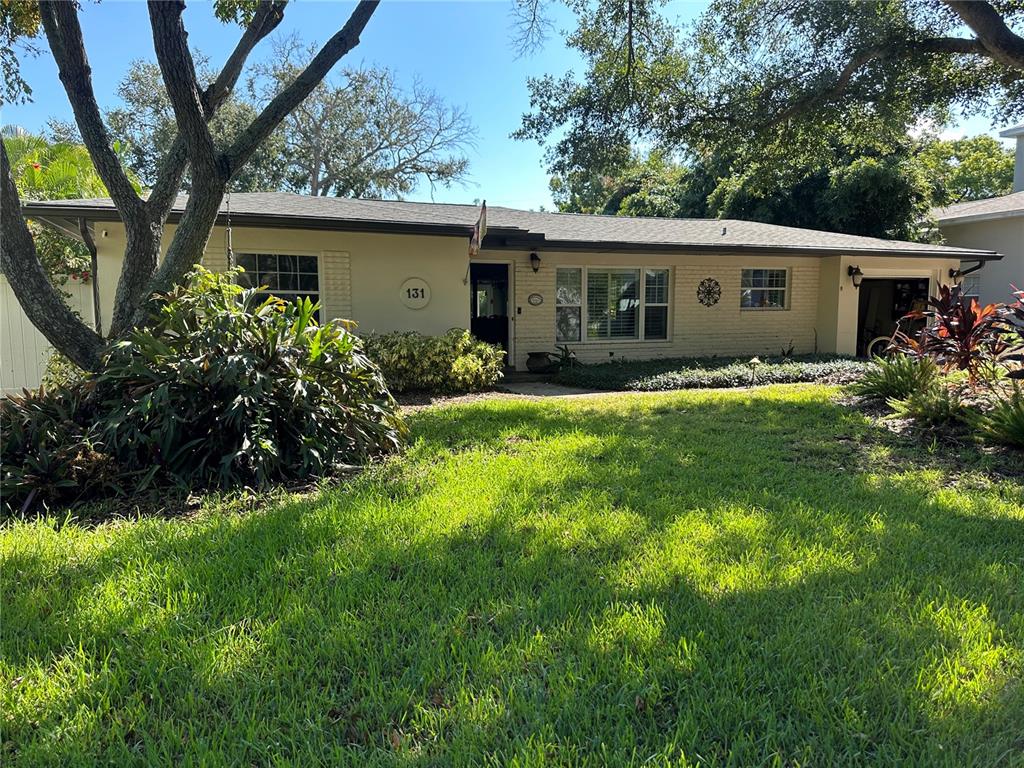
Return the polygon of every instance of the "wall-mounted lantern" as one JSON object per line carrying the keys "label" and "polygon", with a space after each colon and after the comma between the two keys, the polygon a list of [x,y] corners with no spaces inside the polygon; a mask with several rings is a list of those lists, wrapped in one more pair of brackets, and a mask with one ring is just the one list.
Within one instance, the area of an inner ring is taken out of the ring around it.
{"label": "wall-mounted lantern", "polygon": [[531,252],[530,257],[530,262],[533,272],[536,273],[540,270],[541,260],[539,256],[536,252]]}
{"label": "wall-mounted lantern", "polygon": [[851,278],[855,289],[859,289],[863,280],[864,274],[860,267],[852,265],[848,267],[848,274]]}

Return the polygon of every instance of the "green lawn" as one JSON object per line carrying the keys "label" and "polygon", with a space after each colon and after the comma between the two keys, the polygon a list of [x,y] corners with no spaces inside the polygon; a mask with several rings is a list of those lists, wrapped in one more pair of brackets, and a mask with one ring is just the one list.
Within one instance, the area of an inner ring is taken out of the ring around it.
{"label": "green lawn", "polygon": [[0,533],[3,587],[0,703],[4,764],[342,765],[1024,765],[1024,461],[965,456],[968,466],[948,460],[944,447],[914,449],[832,402],[835,389],[791,386],[756,390],[613,396],[557,402],[505,400],[423,411],[412,418],[415,443],[407,456],[344,487],[246,512],[211,506],[192,519],[127,521],[87,527],[47,520],[9,526]]}

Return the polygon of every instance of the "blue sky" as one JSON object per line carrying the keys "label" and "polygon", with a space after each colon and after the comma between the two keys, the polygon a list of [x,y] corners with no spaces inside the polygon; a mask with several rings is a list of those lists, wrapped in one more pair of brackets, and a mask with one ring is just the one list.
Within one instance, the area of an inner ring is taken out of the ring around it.
{"label": "blue sky", "polygon": [[[510,5],[505,0],[448,2],[386,0],[378,9],[364,33],[360,44],[343,62],[350,65],[362,63],[390,67],[406,84],[416,77],[453,103],[466,107],[478,131],[477,147],[470,151],[470,177],[465,185],[435,189],[432,198],[440,202],[468,202],[483,197],[491,204],[523,208],[552,207],[540,149],[535,143],[509,139],[528,107],[527,77],[582,69],[577,55],[565,48],[560,31],[572,28],[572,16],[553,3],[555,30],[541,50],[521,57],[509,42],[511,28]],[[134,58],[155,59],[144,2],[105,0],[98,4],[84,1],[81,18],[98,101],[103,109],[117,105],[116,88]],[[24,59],[23,71],[34,91],[32,104],[5,106],[0,121],[40,131],[51,116],[71,120],[71,110],[45,45],[40,57]],[[299,0],[289,6],[283,23],[275,34],[299,33],[305,40],[322,42],[344,23],[353,4],[321,0]],[[191,2],[185,14],[191,47],[204,51],[218,67],[237,40],[239,28],[217,22],[208,3]],[[682,22],[697,16],[706,2],[671,2],[666,13]],[[950,134],[995,133],[984,119],[970,119],[950,128]],[[431,190],[424,186],[409,199],[431,200]],[[270,50],[265,41],[253,58]]]}

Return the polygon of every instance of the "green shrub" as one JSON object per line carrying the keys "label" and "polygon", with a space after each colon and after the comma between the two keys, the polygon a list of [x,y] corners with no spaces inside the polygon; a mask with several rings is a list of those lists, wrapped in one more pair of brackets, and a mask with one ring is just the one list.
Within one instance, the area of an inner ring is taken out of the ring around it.
{"label": "green shrub", "polygon": [[43,375],[40,383],[48,389],[56,387],[69,386],[81,381],[85,375],[84,371],[59,351],[53,350],[47,359]]}
{"label": "green shrub", "polygon": [[[751,369],[748,359],[722,358],[676,358],[640,361],[619,361],[594,365],[577,365],[563,367],[553,378],[556,382],[569,386],[616,391],[663,391],[679,389],[745,387],[751,384]],[[808,356],[785,358],[765,358],[753,369],[754,384],[817,382],[845,383],[858,379],[866,364],[861,361],[831,356]]]}
{"label": "green shrub", "polygon": [[1024,388],[1015,384],[1009,394],[1004,396],[996,396],[991,408],[970,419],[972,425],[976,428],[983,439],[1024,449]]}
{"label": "green shrub", "polygon": [[889,399],[888,404],[898,416],[913,419],[923,426],[932,427],[940,427],[965,420],[969,410],[966,402],[967,386],[962,377],[934,377],[924,388],[911,392],[903,399]]}
{"label": "green shrub", "polygon": [[492,386],[501,378],[505,352],[499,347],[478,341],[465,329],[453,329],[441,336],[428,336],[415,332],[398,332],[368,336],[365,340],[366,353],[380,368],[391,391],[397,393],[416,391],[440,393],[453,393],[478,391]]}
{"label": "green shrub", "polygon": [[891,400],[902,400],[915,393],[924,392],[939,378],[939,366],[929,358],[902,354],[897,354],[886,358],[876,357],[858,382],[853,383],[853,391],[863,396]]}
{"label": "green shrub", "polygon": [[[293,303],[259,297],[254,290],[243,290],[228,277],[199,269],[186,286],[161,299],[148,327],[110,345],[100,372],[74,384],[12,402],[2,410],[4,436],[3,475],[8,505],[22,507],[31,495],[51,504],[119,488],[138,490],[167,482],[183,486],[262,486],[274,482],[327,474],[344,465],[360,464],[397,448],[407,432],[379,371],[364,354],[361,339],[335,323],[319,326],[313,318],[316,307],[307,300]],[[78,467],[85,457],[103,469],[104,488],[96,486],[96,472]]]}

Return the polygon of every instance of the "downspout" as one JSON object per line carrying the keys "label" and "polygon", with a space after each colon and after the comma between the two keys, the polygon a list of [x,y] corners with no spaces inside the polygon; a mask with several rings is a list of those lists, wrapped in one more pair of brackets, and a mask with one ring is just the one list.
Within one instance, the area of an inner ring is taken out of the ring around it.
{"label": "downspout", "polygon": [[98,278],[98,260],[97,249],[86,219],[80,216],[78,223],[83,242],[90,253],[92,286],[94,331],[102,337],[102,327]]}
{"label": "downspout", "polygon": [[986,262],[984,261],[979,261],[976,265],[965,270],[950,268],[949,273],[950,279],[959,280],[964,277],[980,270],[985,266]]}

